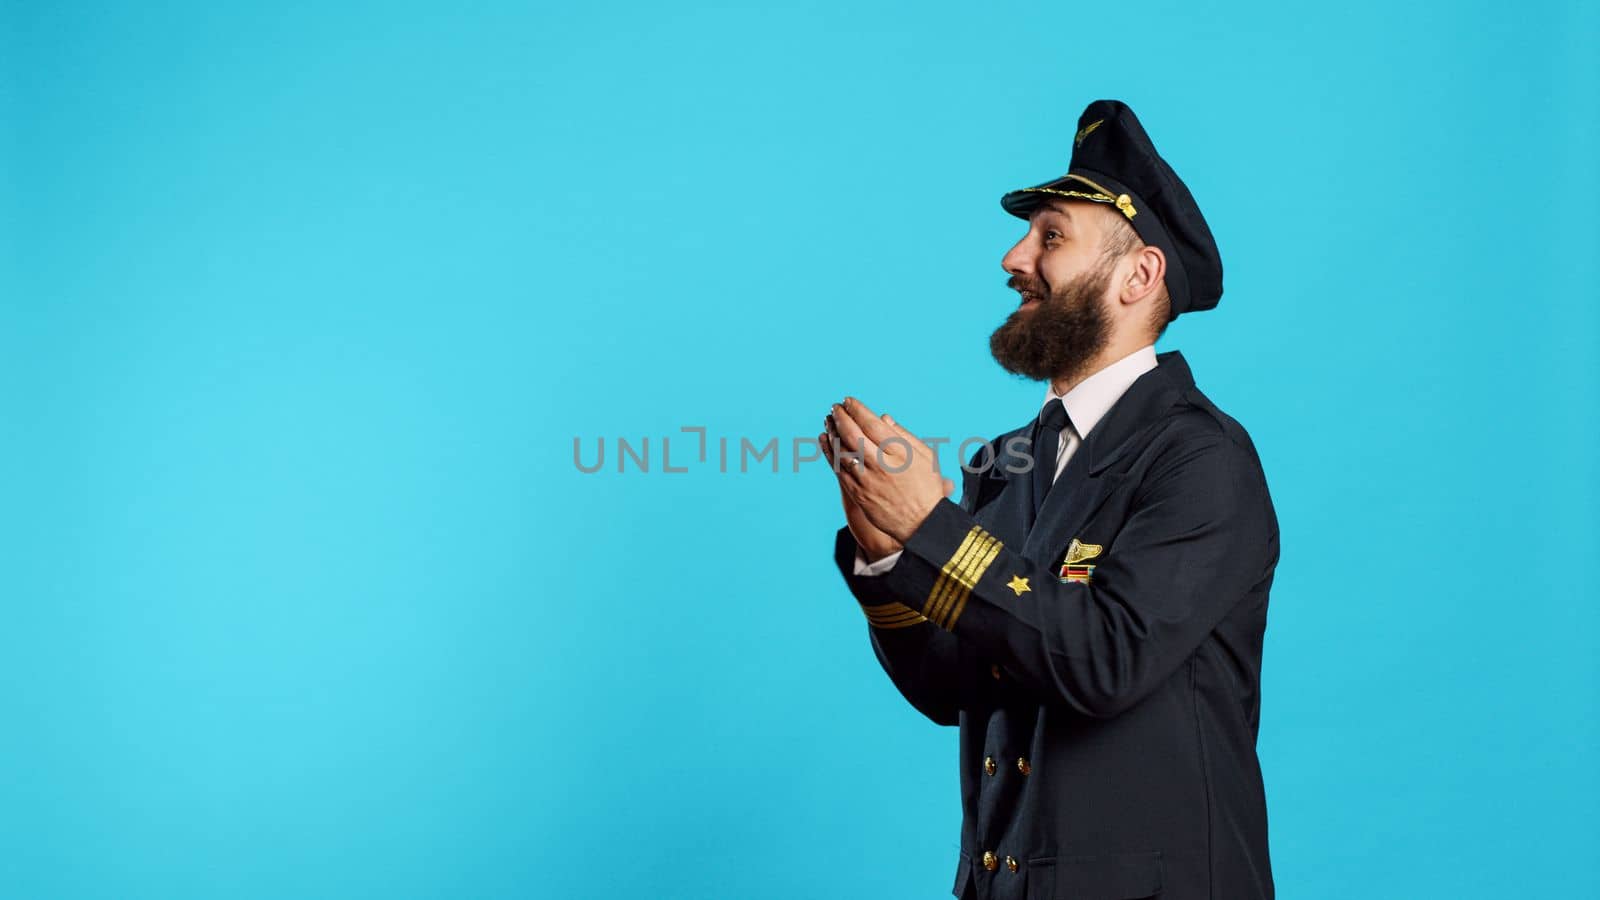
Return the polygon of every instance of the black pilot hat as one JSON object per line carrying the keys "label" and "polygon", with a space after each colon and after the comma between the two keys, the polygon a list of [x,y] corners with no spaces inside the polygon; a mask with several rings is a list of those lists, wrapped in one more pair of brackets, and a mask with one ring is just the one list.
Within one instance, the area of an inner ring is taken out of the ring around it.
{"label": "black pilot hat", "polygon": [[1162,249],[1166,260],[1165,280],[1171,303],[1169,321],[1183,312],[1215,308],[1222,293],[1221,258],[1211,233],[1193,197],[1171,167],[1158,153],[1133,111],[1119,100],[1096,100],[1087,107],[1079,119],[1067,174],[1051,181],[1004,194],[1000,203],[1006,211],[1025,220],[1047,195],[1109,204],[1121,212],[1144,242]]}

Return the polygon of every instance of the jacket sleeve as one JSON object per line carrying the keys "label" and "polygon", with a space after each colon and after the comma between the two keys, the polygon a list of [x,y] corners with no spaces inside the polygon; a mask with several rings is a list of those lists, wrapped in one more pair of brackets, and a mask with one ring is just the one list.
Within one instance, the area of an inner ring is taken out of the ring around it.
{"label": "jacket sleeve", "polygon": [[835,544],[835,562],[866,618],[868,636],[878,661],[894,685],[912,706],[936,724],[954,726],[959,724],[958,665],[958,640],[952,633],[936,626],[925,617],[894,599],[885,583],[888,575],[864,576],[854,574],[857,545],[847,527],[839,529]]}
{"label": "jacket sleeve", "polygon": [[979,652],[1006,665],[1018,679],[1049,699],[1095,717],[1115,716],[1149,694],[1185,660],[1228,613],[1277,564],[1278,526],[1254,456],[1218,432],[1176,442],[1161,453],[1135,490],[1126,521],[1096,563],[1089,580],[1059,580],[1054,559],[1033,560],[1002,544],[960,507],[943,499],[905,543],[905,554],[883,578],[886,593]]}

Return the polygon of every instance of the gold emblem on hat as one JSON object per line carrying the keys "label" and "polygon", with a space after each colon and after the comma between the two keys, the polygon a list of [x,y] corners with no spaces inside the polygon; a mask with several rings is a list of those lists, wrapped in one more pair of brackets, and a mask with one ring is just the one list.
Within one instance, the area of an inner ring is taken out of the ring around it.
{"label": "gold emblem on hat", "polygon": [[1084,139],[1101,124],[1105,121],[1102,119],[1094,122],[1077,131],[1074,142],[1075,148],[1080,147]]}

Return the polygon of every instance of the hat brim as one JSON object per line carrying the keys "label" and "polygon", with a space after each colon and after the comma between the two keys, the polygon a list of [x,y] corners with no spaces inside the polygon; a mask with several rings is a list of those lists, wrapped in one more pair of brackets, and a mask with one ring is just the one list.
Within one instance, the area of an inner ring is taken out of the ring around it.
{"label": "hat brim", "polygon": [[1076,179],[1064,177],[1042,184],[1009,192],[1001,197],[1001,206],[1009,213],[1021,219],[1029,219],[1032,214],[1047,198],[1054,197],[1100,203],[1116,206],[1116,198],[1102,192],[1092,190]]}

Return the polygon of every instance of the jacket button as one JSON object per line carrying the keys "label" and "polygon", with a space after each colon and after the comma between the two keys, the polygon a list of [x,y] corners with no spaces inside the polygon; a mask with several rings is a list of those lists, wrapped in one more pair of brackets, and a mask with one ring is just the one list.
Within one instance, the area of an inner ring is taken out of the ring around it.
{"label": "jacket button", "polygon": [[1031,766],[1026,758],[1018,758],[1016,764],[1018,769],[1021,774],[1026,775],[1030,774],[1031,770]]}
{"label": "jacket button", "polygon": [[997,770],[997,766],[996,762],[992,756],[986,756],[984,763],[984,770],[986,774],[991,776],[995,774]]}
{"label": "jacket button", "polygon": [[991,664],[991,675],[996,680],[1001,680],[1001,670],[998,664]]}
{"label": "jacket button", "polygon": [[1008,855],[1005,858],[1005,863],[1009,871],[1014,872],[1018,871],[1018,863],[1012,856]]}
{"label": "jacket button", "polygon": [[998,865],[998,861],[996,855],[991,851],[985,851],[982,858],[982,863],[985,869],[989,871],[993,871],[997,869]]}

